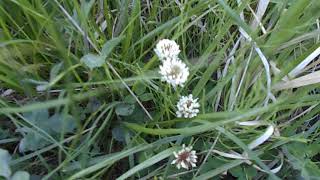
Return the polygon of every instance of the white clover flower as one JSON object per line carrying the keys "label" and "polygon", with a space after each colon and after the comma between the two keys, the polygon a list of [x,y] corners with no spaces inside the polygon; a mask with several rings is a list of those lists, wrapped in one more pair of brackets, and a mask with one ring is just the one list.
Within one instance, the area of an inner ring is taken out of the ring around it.
{"label": "white clover flower", "polygon": [[166,59],[160,67],[160,71],[159,72],[162,76],[162,81],[165,81],[175,87],[179,85],[182,87],[183,87],[185,82],[186,82],[189,75],[189,69],[186,65],[186,64],[181,61],[177,56],[176,58],[172,58]]}
{"label": "white clover flower", "polygon": [[192,94],[188,95],[190,96],[182,96],[177,104],[178,111],[176,113],[177,117],[192,118],[196,116],[198,114],[200,105],[197,101],[198,101],[198,98],[194,99]]}
{"label": "white clover flower", "polygon": [[175,41],[167,39],[161,39],[157,44],[155,49],[154,50],[157,55],[158,56],[160,60],[164,60],[168,58],[173,58],[177,57],[180,52],[179,46]]}
{"label": "white clover flower", "polygon": [[191,167],[196,167],[197,158],[196,151],[192,150],[192,146],[188,147],[185,146],[185,144],[183,144],[182,148],[178,153],[174,152],[173,153],[176,159],[172,161],[171,165],[172,164],[176,164],[176,166],[179,170],[181,167],[186,169],[188,170]]}

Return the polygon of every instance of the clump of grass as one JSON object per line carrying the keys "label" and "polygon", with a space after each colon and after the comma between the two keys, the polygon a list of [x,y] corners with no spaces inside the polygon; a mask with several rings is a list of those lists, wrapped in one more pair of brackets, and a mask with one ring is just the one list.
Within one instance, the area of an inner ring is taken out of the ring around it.
{"label": "clump of grass", "polygon": [[[173,1],[159,0],[149,1],[117,0],[46,1],[9,0],[0,2],[0,115],[1,119],[0,134],[0,179],[24,178],[63,179],[207,179],[215,178],[262,179],[269,177],[275,179],[316,179],[320,177],[319,162],[319,80],[320,0],[280,1],[256,0],[207,0]],[[178,57],[188,70],[187,80],[175,87],[160,78],[159,67],[164,63],[154,50],[161,39],[170,39],[176,42],[180,49]],[[199,103],[191,116],[183,116],[183,102],[177,107],[180,97],[190,95]],[[176,158],[186,160],[188,168],[176,169]],[[187,152],[197,157],[197,162],[184,159]],[[191,153],[183,144],[195,151]],[[182,112],[181,116],[175,112]]]}

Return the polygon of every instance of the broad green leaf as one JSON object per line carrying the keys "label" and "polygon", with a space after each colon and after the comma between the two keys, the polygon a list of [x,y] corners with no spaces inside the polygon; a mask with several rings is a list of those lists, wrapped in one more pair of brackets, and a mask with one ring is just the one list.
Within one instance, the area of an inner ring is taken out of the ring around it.
{"label": "broad green leaf", "polygon": [[153,99],[154,97],[152,93],[146,93],[139,96],[139,97],[141,101],[149,101]]}
{"label": "broad green leaf", "polygon": [[29,180],[30,178],[30,176],[28,172],[24,171],[18,171],[14,173],[14,175],[9,179],[12,180]]}
{"label": "broad green leaf", "polygon": [[33,151],[37,150],[43,147],[44,147],[49,144],[49,141],[48,141],[40,135],[33,130],[26,128],[25,131],[26,131],[26,135],[20,140],[19,146],[19,150],[20,152]]}
{"label": "broad green leaf", "polygon": [[123,38],[124,37],[119,36],[121,37],[117,37],[110,40],[105,43],[102,48],[101,55],[104,57],[108,57],[109,55],[116,46],[120,43]]}
{"label": "broad green leaf", "polygon": [[[24,132],[25,136],[20,140],[19,147],[19,151],[22,152],[30,151],[34,151],[47,145],[48,145],[48,141],[47,141],[39,134],[34,130],[28,127],[25,127],[18,130]],[[47,109],[39,109],[41,110],[37,110],[30,112],[24,113],[23,115],[25,120],[27,121],[34,126],[36,126],[50,134],[52,134],[53,130],[52,132],[51,125],[49,120],[49,114]]]}
{"label": "broad green leaf", "polygon": [[250,178],[254,178],[257,174],[258,173],[256,169],[251,166],[245,166],[244,170],[247,177],[248,176]]}
{"label": "broad green leaf", "polygon": [[135,108],[136,107],[132,104],[124,103],[120,103],[122,104],[117,105],[116,110],[117,115],[124,116],[128,116],[132,114]]}
{"label": "broad green leaf", "polygon": [[123,142],[125,141],[125,129],[124,131],[123,127],[119,126],[117,126],[113,128],[112,131],[112,137],[118,141]]}
{"label": "broad green leaf", "polygon": [[29,121],[31,123],[41,123],[46,120],[48,119],[49,115],[48,111],[46,110],[48,109],[39,109],[41,110],[37,110],[30,112],[24,113],[23,115],[27,121]]}
{"label": "broad green leaf", "polygon": [[52,130],[53,131],[57,133],[61,133],[63,131],[67,133],[69,133],[73,132],[76,127],[76,122],[74,118],[70,115],[66,114],[67,115],[58,113],[50,117],[48,121],[49,121],[50,125],[50,126]]}
{"label": "broad green leaf", "polygon": [[90,68],[91,70],[95,68],[100,67],[105,63],[105,58],[103,56],[95,55],[90,53],[86,55],[81,58],[81,62],[83,62],[86,66]]}
{"label": "broad green leaf", "polygon": [[135,98],[131,95],[127,95],[123,100],[123,102],[131,104],[134,104],[136,102]]}
{"label": "broad green leaf", "polygon": [[9,165],[9,163],[11,159],[11,157],[7,150],[1,149],[0,150],[0,178],[1,176],[7,178],[8,180],[11,174],[11,171]]}
{"label": "broad green leaf", "polygon": [[84,110],[86,114],[87,113],[93,113],[97,111],[102,104],[101,105],[101,101],[96,98],[90,98],[88,103]]}
{"label": "broad green leaf", "polygon": [[135,86],[134,91],[136,94],[137,95],[143,95],[141,94],[145,93],[146,89],[146,84],[144,83],[139,83],[137,84],[139,85]]}
{"label": "broad green leaf", "polygon": [[[149,120],[148,115],[147,117],[145,113],[141,107],[136,105],[132,113],[128,116],[123,117],[123,121],[127,122],[142,123],[143,123]],[[152,113],[151,111],[150,113]]]}
{"label": "broad green leaf", "polygon": [[241,166],[237,166],[233,168],[228,171],[235,177],[237,177],[237,179],[243,179],[244,176],[245,178],[245,174],[242,167]]}
{"label": "broad green leaf", "polygon": [[39,127],[40,128],[46,131],[50,131],[51,127],[49,120],[48,122],[49,116],[49,114],[47,109],[39,109],[41,110],[37,110],[30,112],[24,113],[24,118],[32,124]]}

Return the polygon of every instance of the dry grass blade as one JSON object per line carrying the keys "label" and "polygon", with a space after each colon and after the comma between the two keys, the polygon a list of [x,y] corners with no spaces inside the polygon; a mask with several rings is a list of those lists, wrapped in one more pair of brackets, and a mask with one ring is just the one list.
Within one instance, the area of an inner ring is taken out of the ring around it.
{"label": "dry grass blade", "polygon": [[275,85],[273,87],[274,90],[281,90],[294,88],[301,87],[318,83],[320,83],[320,71],[316,71],[316,72],[311,73],[307,75],[294,79],[286,82],[282,82]]}
{"label": "dry grass blade", "polygon": [[255,18],[252,20],[251,25],[252,28],[255,29],[261,24],[262,28],[263,27],[261,23],[261,20],[266,11],[269,4],[270,0],[260,0],[258,4],[257,9],[255,15],[253,12],[253,14]]}
{"label": "dry grass blade", "polygon": [[320,47],[319,47],[307,57],[297,66],[289,73],[289,77],[295,77],[300,74],[307,65],[315,58],[320,54]]}

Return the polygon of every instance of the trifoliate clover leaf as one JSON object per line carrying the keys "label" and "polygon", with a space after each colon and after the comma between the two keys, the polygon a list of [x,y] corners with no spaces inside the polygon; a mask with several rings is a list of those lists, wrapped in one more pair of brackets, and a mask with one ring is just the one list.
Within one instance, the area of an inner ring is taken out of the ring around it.
{"label": "trifoliate clover leaf", "polygon": [[34,151],[44,147],[48,145],[52,141],[49,141],[47,137],[40,132],[45,132],[53,138],[58,137],[61,132],[65,133],[69,133],[73,132],[76,127],[76,123],[74,119],[71,115],[57,113],[50,117],[49,116],[48,110],[37,110],[32,112],[26,113],[24,115],[24,119],[28,122],[30,126],[18,129],[17,131],[24,132],[24,137],[20,140],[19,147],[19,152]]}

